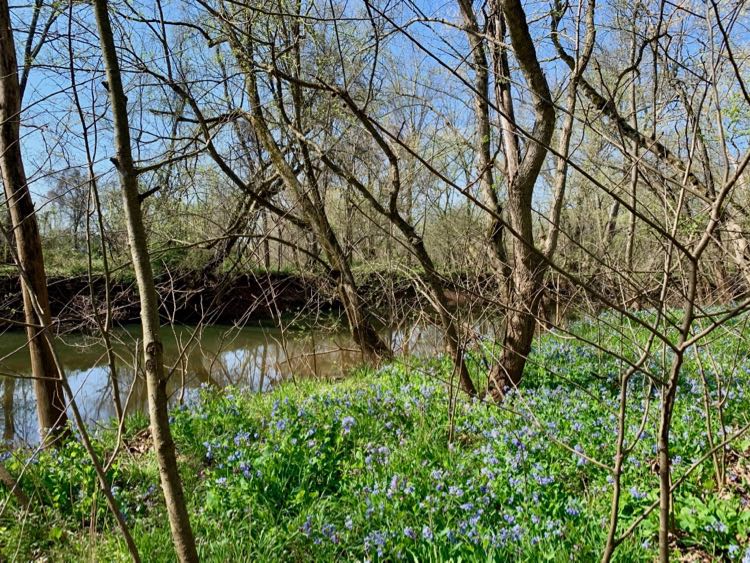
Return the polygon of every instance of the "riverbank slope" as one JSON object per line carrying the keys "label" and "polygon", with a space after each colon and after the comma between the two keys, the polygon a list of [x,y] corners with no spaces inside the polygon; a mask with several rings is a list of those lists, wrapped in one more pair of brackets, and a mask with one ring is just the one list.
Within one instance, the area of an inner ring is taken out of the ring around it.
{"label": "riverbank slope", "polygon": [[[598,560],[605,538],[611,492],[610,473],[598,464],[611,465],[615,450],[617,383],[594,376],[606,367],[587,347],[547,338],[534,352],[533,365],[519,393],[511,393],[502,407],[459,399],[454,414],[448,408],[449,363],[441,359],[393,363],[377,371],[361,370],[344,382],[305,381],[281,386],[267,394],[250,394],[239,390],[205,391],[199,399],[174,410],[171,417],[193,524],[203,561],[321,561],[354,560],[487,561]],[[126,560],[126,551],[95,483],[95,477],[80,445],[74,442],[59,452],[44,453],[27,467],[25,452],[16,452],[6,463],[34,504],[23,519],[5,490],[0,494],[8,506],[0,520],[0,550],[7,559],[14,554],[29,560],[44,556],[54,561]],[[729,482],[721,496],[714,493],[710,459],[700,461],[707,448],[700,419],[703,391],[696,371],[688,367],[673,425],[675,478],[687,474],[677,493],[675,554],[703,560],[739,560],[748,548],[748,440],[738,440],[727,452]],[[150,442],[143,418],[130,420],[125,446],[109,475],[142,554],[152,561],[170,561],[174,558]],[[642,436],[631,453],[623,484],[621,531],[651,505],[659,493],[653,466],[653,430],[656,408],[651,411]],[[652,513],[617,550],[619,561],[654,561],[656,513]],[[724,424],[738,426],[750,406],[750,394],[742,391],[726,399]],[[96,439],[99,452],[112,452],[114,432],[108,430]],[[749,386],[747,371],[739,369],[738,390]],[[647,400],[634,391],[633,402]],[[471,364],[478,378],[481,364]]]}

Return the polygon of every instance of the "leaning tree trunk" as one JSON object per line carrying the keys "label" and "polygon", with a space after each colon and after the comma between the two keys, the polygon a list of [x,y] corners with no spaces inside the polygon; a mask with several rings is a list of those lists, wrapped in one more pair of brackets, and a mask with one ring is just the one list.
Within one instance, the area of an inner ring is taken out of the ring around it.
{"label": "leaning tree trunk", "polygon": [[[30,354],[40,431],[43,442],[49,443],[67,428],[67,418],[63,390],[49,344],[44,336],[42,326],[49,326],[51,318],[41,240],[34,207],[28,186],[21,153],[20,136],[21,91],[19,86],[17,63],[9,9],[7,0],[0,0],[0,169],[10,215],[12,232],[15,239],[18,265],[22,271],[22,291]],[[43,318],[39,318],[35,310],[34,297],[37,301],[36,308]]]}
{"label": "leaning tree trunk", "polygon": [[[325,154],[321,154],[321,159],[335,174],[344,179],[367,200],[378,213],[389,220],[402,234],[409,243],[414,255],[422,267],[432,303],[444,328],[446,349],[450,353],[461,389],[471,396],[475,396],[477,392],[466,362],[466,350],[456,321],[449,310],[443,283],[431,257],[427,251],[423,240],[411,223],[403,217],[396,206],[392,205],[388,211],[367,187],[351,173],[339,166]],[[391,167],[391,182],[396,194],[400,191],[401,178],[397,156],[385,139],[372,125],[363,111],[358,108],[350,96],[346,95],[342,97],[385,153]]]}
{"label": "leaning tree trunk", "polygon": [[[528,356],[531,350],[538,316],[544,291],[544,274],[546,270],[545,263],[527,242],[516,240],[513,246],[514,261],[512,278],[513,282],[513,289],[508,307],[502,357],[490,370],[490,392],[497,399],[501,397],[507,387],[514,387],[521,381]],[[512,199],[508,208],[513,209]]]}
{"label": "leaning tree trunk", "polygon": [[94,0],[94,9],[106,71],[113,116],[116,157],[113,161],[118,171],[122,191],[130,249],[140,298],[145,367],[151,432],[159,469],[162,488],[167,507],[174,545],[179,559],[184,562],[198,562],[198,557],[194,537],[190,524],[177,464],[175,449],[168,420],[167,376],[163,364],[163,346],[161,340],[157,296],[148,250],[138,188],[138,172],[133,161],[127,111],[127,101],[122,83],[120,70],[115,48],[114,37],[109,18],[107,0]]}
{"label": "leaning tree trunk", "polygon": [[[280,178],[300,202],[304,214],[318,243],[325,253],[331,267],[331,276],[337,287],[337,292],[345,311],[352,336],[367,360],[375,363],[392,357],[391,347],[380,336],[374,326],[368,306],[360,294],[345,250],[341,245],[325,211],[324,203],[317,185],[313,184],[307,189],[302,185],[277,144],[270,130],[262,109],[251,45],[245,45],[247,51],[244,55],[236,44],[234,47],[243,68],[246,79],[250,108],[249,118],[259,140],[269,154],[272,162]],[[312,174],[308,173],[308,179],[312,179]]]}

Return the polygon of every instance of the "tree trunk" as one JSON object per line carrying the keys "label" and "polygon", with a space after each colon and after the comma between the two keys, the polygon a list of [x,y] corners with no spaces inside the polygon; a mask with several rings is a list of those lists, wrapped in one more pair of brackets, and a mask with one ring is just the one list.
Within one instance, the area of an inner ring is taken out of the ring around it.
{"label": "tree trunk", "polygon": [[137,173],[133,160],[127,111],[127,102],[122,83],[120,70],[115,48],[114,37],[109,18],[107,0],[94,0],[94,9],[106,71],[114,125],[115,146],[117,157],[113,160],[118,170],[123,197],[127,228],[132,260],[140,297],[146,379],[151,431],[174,544],[179,559],[184,562],[198,562],[198,557],[194,538],[191,528],[178,469],[175,450],[168,419],[167,379],[163,363],[163,346],[161,341],[157,297],[147,245],[146,234],[140,204]]}
{"label": "tree trunk", "polygon": [[271,268],[271,254],[270,243],[268,237],[270,234],[270,230],[268,224],[268,214],[266,210],[263,210],[261,215],[262,219],[262,232],[263,236],[262,240],[262,244],[263,266],[266,272],[269,272]]}
{"label": "tree trunk", "polygon": [[11,247],[15,244],[15,238],[12,231],[12,222],[9,209],[6,204],[5,216],[2,222],[2,227],[7,230],[10,236],[8,238],[4,237],[1,242],[3,250],[0,259],[0,264],[12,264],[13,260]]}
{"label": "tree trunk", "polygon": [[[394,205],[389,212],[377,199],[352,173],[343,169],[325,155],[321,155],[321,160],[335,173],[346,181],[371,203],[375,210],[390,221],[391,226],[395,226],[400,231],[411,247],[415,256],[423,269],[433,307],[436,311],[445,330],[445,344],[454,364],[454,368],[458,375],[460,387],[470,396],[475,396],[477,392],[469,372],[465,359],[465,348],[455,319],[448,309],[446,296],[441,278],[424,244],[413,225],[403,218]],[[400,175],[398,169],[398,161],[395,154],[385,140],[373,127],[367,128],[386,154],[390,162],[392,182],[400,182]],[[362,112],[354,112],[364,125],[367,121]],[[355,107],[351,99],[347,99],[353,109]]]}
{"label": "tree trunk", "polygon": [[489,392],[496,399],[501,398],[505,388],[516,384],[521,380],[527,357],[533,341],[536,318],[544,287],[543,282],[546,263],[534,242],[532,215],[532,201],[535,184],[545,158],[555,125],[555,112],[546,78],[539,62],[520,0],[504,0],[499,7],[511,41],[516,59],[533,98],[534,126],[524,155],[519,163],[517,154],[518,137],[515,125],[512,121],[512,98],[508,95],[508,104],[502,108],[509,122],[502,132],[505,140],[507,167],[509,171],[507,212],[513,236],[513,272],[503,353],[499,362],[491,367],[489,377]]}
{"label": "tree trunk", "polygon": [[4,421],[3,440],[6,442],[12,442],[15,438],[16,431],[14,417],[14,397],[16,380],[12,377],[5,377],[4,382],[3,405]]}
{"label": "tree trunk", "polygon": [[489,99],[489,75],[488,62],[478,23],[470,0],[459,0],[459,6],[463,15],[467,36],[473,55],[475,116],[476,128],[476,148],[479,159],[478,165],[479,181],[485,204],[493,214],[490,219],[488,237],[493,267],[507,277],[510,273],[503,236],[502,208],[496,193],[493,170],[495,165],[492,155],[492,138],[490,124]]}
{"label": "tree trunk", "polygon": [[[503,353],[500,361],[492,366],[489,376],[490,392],[495,399],[499,399],[504,395],[506,387],[514,387],[521,381],[526,361],[531,350],[536,324],[537,317],[544,290],[544,280],[545,263],[528,241],[515,240],[513,246],[514,262],[512,278],[513,286],[506,321],[506,329],[503,344]],[[531,208],[524,203],[522,208],[511,196],[508,207],[513,229],[520,232],[529,231],[531,227]]]}
{"label": "tree trunk", "polygon": [[[15,48],[7,0],[0,0],[0,169],[11,220],[12,233],[15,238],[18,264],[22,272],[22,290],[31,364],[33,374],[40,434],[43,442],[47,442],[63,433],[67,426],[67,417],[63,390],[49,344],[43,336],[41,326],[50,324],[51,319],[41,241],[35,210],[28,186],[21,153],[20,130],[21,98]],[[38,307],[44,318],[39,319],[35,313],[32,295],[36,297]]]}
{"label": "tree trunk", "polygon": [[[355,341],[360,347],[366,360],[375,362],[392,357],[392,350],[379,336],[373,325],[367,305],[359,294],[351,268],[344,249],[340,243],[325,211],[324,203],[317,185],[311,180],[313,175],[308,170],[307,177],[312,181],[308,189],[303,187],[294,171],[285,158],[267,124],[262,108],[254,63],[251,49],[247,54],[243,53],[235,46],[238,58],[243,64],[251,110],[249,116],[258,138],[266,150],[280,178],[300,202],[304,215],[314,234],[317,242],[325,253],[331,268],[331,274],[337,285],[337,292],[345,310],[351,333]],[[306,167],[310,167],[309,161],[305,163]]]}

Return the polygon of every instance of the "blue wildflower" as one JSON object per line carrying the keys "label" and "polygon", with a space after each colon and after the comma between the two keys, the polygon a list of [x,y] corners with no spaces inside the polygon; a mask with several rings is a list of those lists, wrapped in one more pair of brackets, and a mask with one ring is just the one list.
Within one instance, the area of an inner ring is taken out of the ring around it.
{"label": "blue wildflower", "polygon": [[356,423],[355,419],[351,416],[347,416],[343,418],[342,423],[342,429],[344,434],[348,434]]}
{"label": "blue wildflower", "polygon": [[648,495],[644,492],[641,491],[634,486],[630,488],[630,493],[632,497],[639,500],[644,498]]}
{"label": "blue wildflower", "polygon": [[459,487],[454,486],[450,486],[448,491],[450,495],[458,497],[462,497],[464,495],[464,491]]}

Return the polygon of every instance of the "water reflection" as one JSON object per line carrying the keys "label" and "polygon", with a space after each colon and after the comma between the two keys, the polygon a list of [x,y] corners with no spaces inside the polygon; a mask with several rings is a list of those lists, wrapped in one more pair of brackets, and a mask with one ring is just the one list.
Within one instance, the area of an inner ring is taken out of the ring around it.
{"label": "water reflection", "polygon": [[[266,391],[278,382],[294,378],[317,377],[333,378],[342,377],[353,367],[362,363],[362,358],[348,334],[340,330],[282,330],[273,326],[238,327],[179,327],[163,329],[165,361],[171,372],[168,388],[173,402],[186,400],[196,393],[202,383],[222,387],[231,385],[255,391]],[[109,373],[105,350],[99,339],[78,335],[59,338],[57,348],[84,419],[90,424],[102,423],[114,416]],[[35,403],[24,333],[7,333],[0,336],[0,369],[3,397],[3,436],[6,441],[33,443],[38,440]],[[141,367],[136,378],[137,357],[135,353],[139,327],[135,326],[117,331],[113,336],[115,354],[117,358],[117,375],[124,404],[127,397],[127,412],[146,411],[147,404],[146,389]],[[432,354],[443,348],[440,331],[430,326],[414,324],[404,329],[385,330],[383,335],[389,339],[396,351],[414,354]]]}

